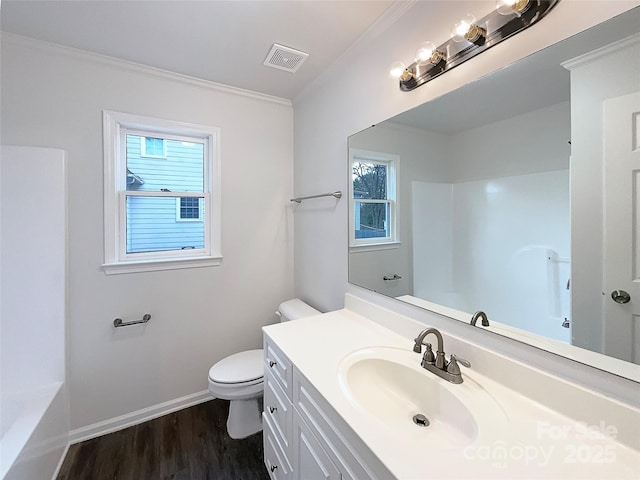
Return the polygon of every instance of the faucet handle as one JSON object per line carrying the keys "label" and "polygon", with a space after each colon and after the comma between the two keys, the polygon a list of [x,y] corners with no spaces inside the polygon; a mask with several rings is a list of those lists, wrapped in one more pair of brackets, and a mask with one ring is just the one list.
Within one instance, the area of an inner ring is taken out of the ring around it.
{"label": "faucet handle", "polygon": [[455,354],[451,354],[450,361],[447,366],[447,372],[453,375],[459,375],[461,374],[458,362],[467,368],[471,368],[471,363],[466,360],[461,358],[457,358]]}
{"label": "faucet handle", "polygon": [[421,366],[423,367],[427,364],[434,364],[436,359],[435,355],[432,349],[432,345],[429,343],[425,343],[426,349],[422,359]]}

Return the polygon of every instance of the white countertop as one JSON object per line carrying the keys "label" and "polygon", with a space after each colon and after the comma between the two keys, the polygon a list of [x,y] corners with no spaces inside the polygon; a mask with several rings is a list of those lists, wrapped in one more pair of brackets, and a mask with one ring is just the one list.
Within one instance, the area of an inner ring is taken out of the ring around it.
{"label": "white countertop", "polygon": [[[365,347],[393,347],[411,351],[413,342],[347,309],[294,321],[267,326],[263,330],[288,357],[300,373],[310,381],[342,418],[397,479],[446,478],[486,478],[605,479],[640,479],[640,452],[615,441],[615,426],[599,422],[597,412],[588,427],[535,402],[471,369],[461,368],[465,382],[455,385],[433,376],[446,388],[467,400],[493,397],[495,404],[485,413],[474,412],[478,427],[478,436],[470,443],[457,446],[433,446],[437,441],[429,429],[399,430],[387,426],[351,401],[340,386],[338,371],[345,356]],[[415,363],[419,366],[420,356],[415,353]]]}

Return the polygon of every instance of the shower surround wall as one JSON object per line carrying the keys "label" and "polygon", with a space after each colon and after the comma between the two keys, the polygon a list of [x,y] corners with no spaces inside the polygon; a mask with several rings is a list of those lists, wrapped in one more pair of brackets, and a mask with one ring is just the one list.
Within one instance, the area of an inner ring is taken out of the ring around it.
{"label": "shower surround wall", "polygon": [[447,139],[448,150],[449,182],[413,182],[413,237],[414,295],[466,312],[482,310],[499,322],[562,341],[570,343],[570,329],[562,327],[564,319],[570,317],[568,291],[570,247],[569,203],[570,105],[565,101],[507,119],[450,135]]}
{"label": "shower surround wall", "polygon": [[[465,312],[484,310],[493,320],[565,342],[570,342],[570,330],[562,327],[564,317],[569,317],[569,293],[566,287],[569,276],[569,170],[548,172],[452,184],[413,183],[414,245],[419,246],[414,252],[414,295]],[[428,239],[417,243],[416,238]],[[434,233],[436,241],[429,240]]]}
{"label": "shower surround wall", "polygon": [[1,170],[0,289],[1,294],[0,323],[0,479],[12,480],[52,478],[61,461],[67,444],[69,429],[68,388],[66,372],[66,189],[65,151],[56,149],[6,146],[0,147]]}

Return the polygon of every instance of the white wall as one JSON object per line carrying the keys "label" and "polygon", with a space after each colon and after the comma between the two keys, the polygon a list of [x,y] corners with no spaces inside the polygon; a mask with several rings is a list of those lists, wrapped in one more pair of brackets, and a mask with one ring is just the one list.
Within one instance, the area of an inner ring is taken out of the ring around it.
{"label": "white wall", "polygon": [[[293,295],[292,264],[292,212],[288,203],[292,193],[293,118],[290,102],[256,95],[237,95],[233,89],[213,88],[210,84],[94,56],[76,53],[9,36],[2,36],[2,142],[20,145],[40,145],[60,148],[68,151],[69,251],[69,370],[72,430],[166,402],[202,392],[207,389],[207,371],[213,363],[232,352],[261,346],[261,326],[276,321],[274,313],[279,303]],[[102,109],[221,127],[223,264],[216,267],[106,276],[100,266],[103,262],[103,178]],[[147,325],[114,329],[113,318],[135,320],[148,311],[153,317]]]}
{"label": "white wall", "polygon": [[[639,4],[625,1],[591,2],[566,0],[562,2],[540,23],[412,92],[401,92],[396,82],[388,78],[388,65],[397,58],[409,63],[416,45],[425,40],[425,34],[437,44],[447,38],[450,24],[468,11],[480,17],[496,5],[490,1],[431,1],[399,5],[409,9],[390,25],[381,25],[357,46],[352,49],[324,75],[295,101],[295,189],[297,194],[338,189],[346,190],[346,144],[348,136],[371,125],[443,94],[536,51],[603,21]],[[322,309],[334,309],[342,306],[344,292],[347,287],[347,201],[343,198],[339,208],[295,219],[295,266],[296,294]],[[560,358],[554,368],[568,375],[568,367]],[[544,352],[535,352],[536,358],[546,360],[550,358]],[[580,379],[589,383],[589,374]]]}
{"label": "white wall", "polygon": [[569,142],[571,138],[571,116],[570,105],[568,101],[518,115],[508,119],[484,125],[452,135],[449,140],[451,147],[451,180],[455,183],[568,169],[571,150]]}

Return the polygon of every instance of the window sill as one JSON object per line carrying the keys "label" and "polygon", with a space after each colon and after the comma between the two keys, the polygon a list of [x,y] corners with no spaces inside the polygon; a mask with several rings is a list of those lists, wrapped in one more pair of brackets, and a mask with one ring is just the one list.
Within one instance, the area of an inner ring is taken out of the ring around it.
{"label": "window sill", "polygon": [[401,247],[402,243],[398,241],[393,242],[375,244],[371,244],[353,245],[349,246],[349,253],[369,252],[370,251],[383,250],[396,249]]}
{"label": "window sill", "polygon": [[205,267],[222,265],[222,257],[216,257],[210,256],[208,257],[187,258],[173,259],[163,259],[136,261],[103,264],[102,267],[106,275],[134,273],[180,269]]}

